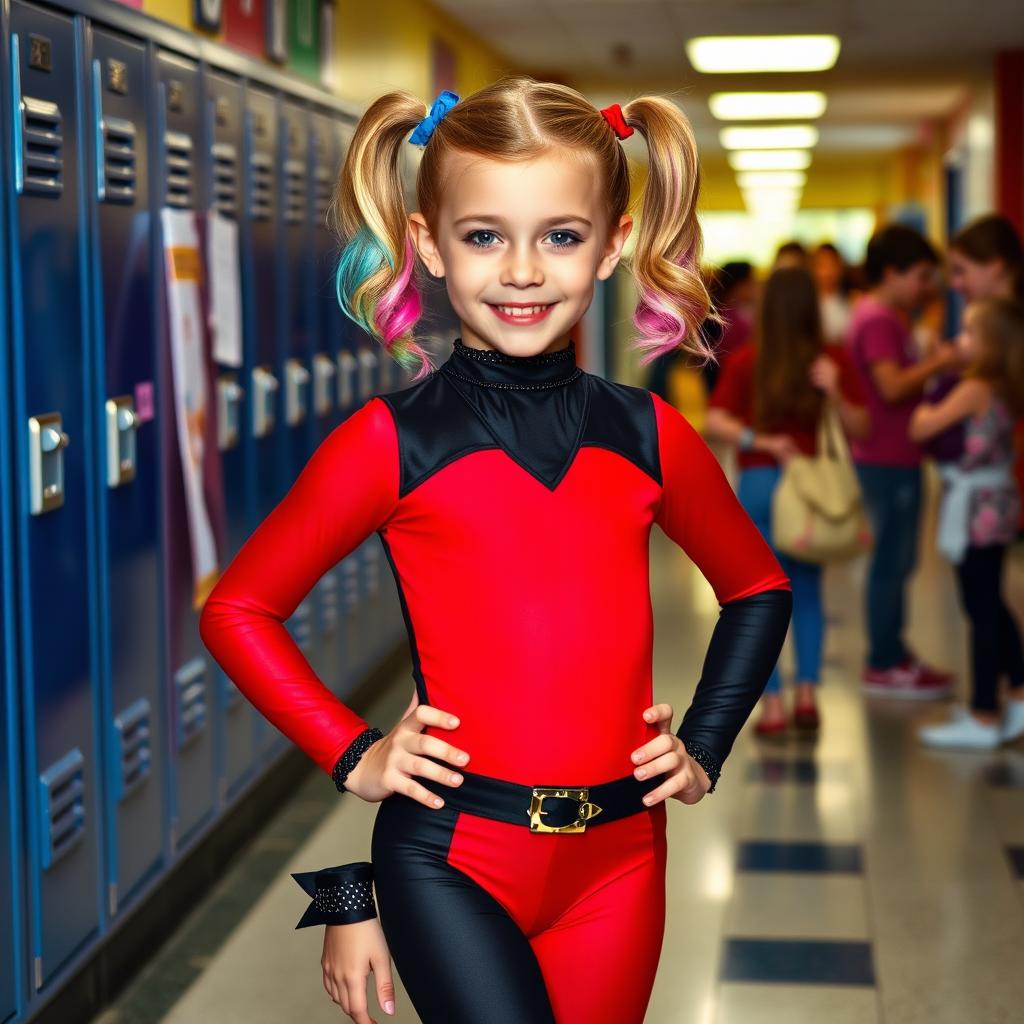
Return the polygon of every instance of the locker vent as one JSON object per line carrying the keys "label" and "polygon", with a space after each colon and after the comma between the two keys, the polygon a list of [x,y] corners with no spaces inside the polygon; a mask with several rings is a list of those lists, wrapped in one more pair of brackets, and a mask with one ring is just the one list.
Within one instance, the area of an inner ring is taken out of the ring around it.
{"label": "locker vent", "polygon": [[336,568],[325,574],[319,585],[321,618],[321,630],[326,635],[331,635],[335,630],[339,617],[339,572]]}
{"label": "locker vent", "polygon": [[253,220],[270,220],[273,208],[272,194],[273,186],[273,179],[271,158],[267,153],[253,152],[251,159],[251,198],[250,215]]}
{"label": "locker vent", "polygon": [[286,194],[285,222],[291,224],[302,223],[305,219],[306,195],[306,163],[299,160],[289,160],[285,162]]}
{"label": "locker vent", "polygon": [[190,136],[179,132],[167,131],[164,138],[166,159],[166,204],[171,207],[184,208],[192,208],[194,204],[193,199],[193,142]]}
{"label": "locker vent", "polygon": [[118,774],[118,799],[123,799],[139,787],[150,776],[151,762],[151,710],[149,702],[144,698],[140,698],[114,718],[116,748],[115,755],[116,759],[115,768]]}
{"label": "locker vent", "polygon": [[328,209],[332,196],[332,183],[329,171],[323,167],[318,167],[315,172],[314,191],[314,202],[311,214],[315,222],[325,227]]}
{"label": "locker vent", "polygon": [[296,643],[303,652],[309,652],[313,638],[313,601],[307,597],[298,606],[287,624],[289,631]]}
{"label": "locker vent", "polygon": [[205,659],[201,656],[197,656],[178,669],[175,675],[175,689],[178,709],[177,722],[177,743],[179,750],[205,729],[207,718],[206,685],[207,667]]}
{"label": "locker vent", "polygon": [[47,870],[82,840],[85,830],[84,787],[84,758],[79,748],[74,748],[45,770],[40,777],[41,820],[43,833],[41,839],[42,867]]}
{"label": "locker vent", "polygon": [[29,193],[57,196],[62,193],[63,186],[62,171],[63,167],[62,148],[62,116],[59,108],[55,103],[26,96],[22,98],[23,136],[24,192]]}
{"label": "locker vent", "polygon": [[102,121],[104,165],[104,197],[106,201],[129,204],[135,202],[136,190],[136,129],[132,122],[118,118],[105,116]]}
{"label": "locker vent", "polygon": [[222,214],[232,217],[237,217],[237,152],[236,147],[228,143],[221,142],[214,144],[212,151],[214,160],[213,177],[214,206]]}
{"label": "locker vent", "polygon": [[341,563],[343,578],[343,595],[345,611],[352,612],[358,607],[360,591],[359,578],[358,556],[354,553]]}

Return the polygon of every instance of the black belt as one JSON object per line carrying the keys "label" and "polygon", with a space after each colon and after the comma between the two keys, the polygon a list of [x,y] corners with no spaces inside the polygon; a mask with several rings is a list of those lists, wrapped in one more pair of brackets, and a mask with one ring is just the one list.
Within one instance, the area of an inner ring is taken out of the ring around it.
{"label": "black belt", "polygon": [[[650,808],[642,802],[643,796],[664,781],[664,772],[643,781],[631,775],[592,786],[529,786],[462,770],[463,782],[455,787],[418,775],[415,779],[455,809],[514,824],[528,825],[533,832],[568,833],[584,832],[587,826],[611,822]],[[451,770],[452,765],[428,755],[428,759]]]}

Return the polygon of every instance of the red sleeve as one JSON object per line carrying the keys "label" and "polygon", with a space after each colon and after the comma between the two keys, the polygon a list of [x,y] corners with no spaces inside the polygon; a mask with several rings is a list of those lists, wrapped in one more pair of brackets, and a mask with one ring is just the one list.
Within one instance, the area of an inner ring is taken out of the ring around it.
{"label": "red sleeve", "polygon": [[396,505],[399,479],[397,436],[392,415],[383,400],[373,397],[330,433],[313,454],[289,491],[247,540],[222,575],[206,601],[199,623],[201,638],[217,662],[255,707],[329,774],[351,741],[369,725],[324,687],[284,624],[320,578],[384,523]]}
{"label": "red sleeve", "polygon": [[701,437],[673,407],[652,392],[657,420],[662,483],[662,493],[656,520],[668,537],[685,551],[711,585],[721,605],[767,590],[790,589],[790,583],[771,549],[740,504],[717,460]]}
{"label": "red sleeve", "polygon": [[753,420],[752,364],[753,349],[746,347],[730,357],[723,367],[715,387],[709,399],[709,406],[723,409],[742,421],[749,424]]}
{"label": "red sleeve", "polygon": [[865,390],[862,377],[846,348],[842,346],[829,346],[829,354],[837,363],[839,370],[839,386],[840,392],[845,399],[852,404],[862,406],[867,405],[868,397]]}
{"label": "red sleeve", "polygon": [[866,364],[884,360],[890,360],[902,365],[904,348],[906,338],[902,327],[897,321],[887,316],[878,316],[867,321],[861,328],[859,342],[860,351]]}

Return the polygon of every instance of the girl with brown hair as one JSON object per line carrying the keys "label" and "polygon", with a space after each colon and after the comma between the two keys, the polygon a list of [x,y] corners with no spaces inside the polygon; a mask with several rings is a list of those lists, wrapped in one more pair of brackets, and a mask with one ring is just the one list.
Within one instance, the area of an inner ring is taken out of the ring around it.
{"label": "girl with brown hair", "polygon": [[[870,426],[863,391],[857,372],[843,347],[824,343],[815,284],[809,272],[801,267],[782,267],[771,274],[763,290],[754,343],[730,359],[710,400],[705,432],[708,437],[738,445],[740,471],[738,493],[741,502],[766,539],[771,540],[771,500],[786,461],[798,452],[815,454],[818,422],[826,399],[835,402],[845,430],[853,436],[864,436]],[[824,630],[820,565],[796,560],[775,552],[792,583],[796,673],[796,695],[791,720],[796,728],[814,730],[820,723],[814,694],[819,683]],[[781,677],[776,665],[767,684],[756,732],[764,738],[784,734],[788,725],[781,698]]]}
{"label": "girl with brown hair", "polygon": [[[940,509],[938,542],[940,551],[955,565],[962,604],[970,623],[973,694],[970,709],[956,708],[948,722],[919,729],[919,739],[928,746],[987,750],[1024,735],[1024,659],[1018,627],[1002,596],[1002,573],[1007,547],[1015,538],[1021,513],[1020,495],[1012,471],[1014,420],[1024,414],[1024,306],[1010,298],[991,298],[970,304],[965,311],[963,331],[957,343],[967,366],[961,380],[940,403],[918,406],[910,422],[910,438],[921,443],[956,424],[964,425],[963,454],[957,462],[940,464],[944,485]],[[1000,721],[998,683],[1004,673],[1012,688]]]}

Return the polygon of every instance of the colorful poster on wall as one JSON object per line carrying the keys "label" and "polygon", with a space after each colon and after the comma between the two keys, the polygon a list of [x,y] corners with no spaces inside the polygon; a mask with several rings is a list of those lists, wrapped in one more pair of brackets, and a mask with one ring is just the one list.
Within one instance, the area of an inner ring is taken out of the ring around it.
{"label": "colorful poster on wall", "polygon": [[223,0],[193,0],[193,21],[196,28],[212,32],[218,32],[221,26],[223,9]]}
{"label": "colorful poster on wall", "polygon": [[265,0],[225,0],[224,21],[224,42],[233,47],[262,58],[265,53]]}
{"label": "colorful poster on wall", "polygon": [[336,8],[333,0],[322,0],[320,8],[320,85],[332,92],[337,91],[337,72],[335,52],[335,38]]}
{"label": "colorful poster on wall", "polygon": [[266,21],[265,54],[269,59],[282,64],[287,60],[287,35],[288,29],[286,0],[266,0]]}
{"label": "colorful poster on wall", "polygon": [[207,422],[210,415],[204,329],[202,321],[202,257],[195,215],[192,211],[163,208],[161,212],[169,334],[173,383],[173,397],[191,552],[193,608],[200,608],[217,577],[218,568],[216,544],[211,517],[204,492]]}
{"label": "colorful poster on wall", "polygon": [[288,69],[317,81],[319,75],[319,0],[287,0],[288,28]]}
{"label": "colorful poster on wall", "polygon": [[116,0],[116,2],[120,2],[122,5],[138,9],[142,9],[143,5],[143,0]]}

